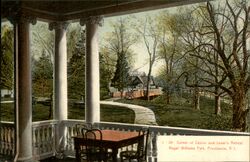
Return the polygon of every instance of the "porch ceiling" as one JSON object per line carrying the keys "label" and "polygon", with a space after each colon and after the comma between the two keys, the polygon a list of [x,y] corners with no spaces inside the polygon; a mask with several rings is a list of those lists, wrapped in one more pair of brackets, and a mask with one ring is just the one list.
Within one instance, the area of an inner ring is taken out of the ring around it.
{"label": "porch ceiling", "polygon": [[199,2],[203,2],[206,0],[15,0],[1,0],[1,17],[7,17],[17,11],[21,9],[21,10],[29,15],[42,19],[49,21],[60,21],[75,20],[86,17],[91,16],[104,15],[105,17],[143,11],[156,9],[170,7],[187,4],[195,3]]}

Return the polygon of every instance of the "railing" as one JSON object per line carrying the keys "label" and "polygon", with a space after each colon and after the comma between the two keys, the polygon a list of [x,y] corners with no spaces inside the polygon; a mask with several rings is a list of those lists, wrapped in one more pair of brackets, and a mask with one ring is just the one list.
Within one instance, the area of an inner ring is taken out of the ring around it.
{"label": "railing", "polygon": [[14,156],[15,152],[15,136],[14,138],[15,132],[14,123],[12,122],[1,122],[0,125],[0,154],[7,156]]}
{"label": "railing", "polygon": [[54,156],[55,154],[55,131],[56,123],[58,122],[51,120],[48,121],[34,122],[33,123],[33,127],[32,131],[33,135],[32,134],[33,140],[32,138],[33,150],[33,156],[34,160],[38,160],[43,159]]}
{"label": "railing", "polygon": [[[157,161],[157,150],[158,152],[157,143],[157,136],[160,135],[167,135],[165,136],[174,135],[191,135],[206,136],[210,135],[211,136],[241,136],[250,135],[250,133],[243,133],[224,131],[205,130],[199,129],[180,128],[174,127],[159,126],[147,125],[129,124],[119,123],[102,122],[98,123],[95,123],[93,127],[97,127],[101,129],[117,130],[126,131],[137,131],[144,127],[148,127],[150,131],[150,139],[148,149],[147,151],[148,155],[148,160],[149,162],[153,161]],[[84,124],[84,121],[80,120],[65,120],[64,123],[68,130],[67,136],[66,138],[68,142],[67,145],[67,150],[68,155],[73,155],[74,151],[74,147],[73,140],[71,137],[75,135],[77,131],[75,126],[78,124]]]}
{"label": "railing", "polygon": [[[147,151],[148,155],[148,162],[157,161],[157,154],[158,150],[157,145],[157,135],[165,135],[167,136],[172,135],[194,135],[205,136],[210,135],[217,136],[215,135],[226,136],[235,136],[250,135],[250,133],[242,133],[223,131],[216,131],[208,130],[194,129],[171,127],[160,126],[146,125],[128,124],[120,123],[101,122],[93,124],[93,127],[97,127],[101,129],[117,130],[126,131],[137,131],[144,127],[148,127],[150,131],[149,147]],[[58,122],[51,120],[49,121],[33,122],[33,154],[34,160],[39,160],[54,156],[56,155],[55,144],[55,128]],[[14,124],[10,122],[2,122],[1,126],[0,141],[1,142],[0,149],[0,154],[8,155],[13,156],[15,152],[14,133]],[[67,132],[65,136],[66,140],[64,151],[64,156],[74,156],[74,143],[72,137],[77,134],[77,130],[76,125],[86,123],[82,120],[66,120],[62,122],[66,128]]]}

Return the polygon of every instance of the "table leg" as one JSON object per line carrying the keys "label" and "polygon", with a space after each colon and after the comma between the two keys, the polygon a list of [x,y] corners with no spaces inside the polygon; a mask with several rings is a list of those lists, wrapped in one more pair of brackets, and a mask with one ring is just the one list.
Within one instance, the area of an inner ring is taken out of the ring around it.
{"label": "table leg", "polygon": [[113,149],[112,150],[112,158],[113,162],[117,162],[118,161],[117,157],[118,151],[119,150],[115,148]]}
{"label": "table leg", "polygon": [[79,161],[80,161],[80,153],[79,152],[80,148],[76,143],[75,146],[76,144],[75,149],[76,153],[75,151],[76,160]]}

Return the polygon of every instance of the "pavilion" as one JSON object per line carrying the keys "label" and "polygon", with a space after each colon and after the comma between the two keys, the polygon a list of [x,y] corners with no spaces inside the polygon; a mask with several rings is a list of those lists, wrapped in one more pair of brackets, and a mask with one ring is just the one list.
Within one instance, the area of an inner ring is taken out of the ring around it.
{"label": "pavilion", "polygon": [[15,70],[16,86],[15,93],[16,109],[15,132],[15,152],[14,150],[15,161],[29,162],[40,158],[35,158],[34,141],[32,134],[37,133],[32,130],[32,97],[31,84],[32,80],[31,75],[30,39],[30,24],[35,25],[37,20],[49,23],[49,30],[55,30],[55,36],[54,91],[54,121],[58,122],[55,128],[55,152],[59,154],[63,152],[65,148],[65,134],[66,130],[64,122],[67,120],[67,69],[67,46],[66,37],[67,25],[72,22],[78,22],[82,25],[86,25],[86,78],[85,119],[87,123],[91,123],[100,122],[99,71],[98,34],[97,36],[98,27],[102,25],[103,18],[113,16],[133,13],[188,4],[200,2],[204,2],[206,0],[159,0],[155,1],[151,0],[66,0],[46,0],[42,1],[34,0],[1,0],[1,21],[9,20],[14,25],[15,43]]}

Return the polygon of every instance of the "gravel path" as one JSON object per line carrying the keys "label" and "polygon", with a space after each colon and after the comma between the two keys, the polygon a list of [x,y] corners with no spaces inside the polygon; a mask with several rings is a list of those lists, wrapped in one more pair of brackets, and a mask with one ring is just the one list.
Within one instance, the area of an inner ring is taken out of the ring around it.
{"label": "gravel path", "polygon": [[120,102],[106,101],[100,101],[100,104],[106,105],[110,105],[119,107],[123,107],[128,108],[134,111],[135,113],[135,119],[134,123],[137,124],[142,124],[157,125],[154,112],[148,108],[141,106],[129,104],[119,103]]}

